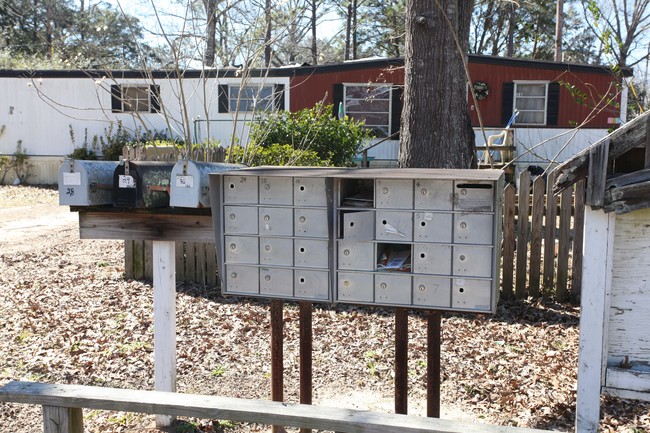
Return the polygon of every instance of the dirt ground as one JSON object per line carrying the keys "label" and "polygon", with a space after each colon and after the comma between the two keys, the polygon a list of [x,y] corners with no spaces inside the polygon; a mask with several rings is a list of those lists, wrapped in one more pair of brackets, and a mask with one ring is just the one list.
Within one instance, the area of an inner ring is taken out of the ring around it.
{"label": "dirt ground", "polygon": [[[79,240],[75,214],[57,204],[57,191],[39,188],[0,186],[0,385],[12,380],[31,380],[153,390],[153,319],[151,282],[124,279],[123,242]],[[574,306],[530,301],[500,305],[496,315],[443,315],[442,378],[442,418],[571,432],[574,424],[578,325],[578,309]],[[177,289],[177,379],[179,392],[268,399],[270,394],[270,347],[268,302],[249,299],[222,298],[215,288],[180,284]],[[314,309],[313,404],[390,412],[393,408],[394,326],[392,310],[341,306],[316,305]],[[413,311],[409,317],[409,414],[424,415],[426,390],[426,322],[422,313]],[[650,403],[603,398],[601,431],[634,433],[650,431]],[[153,416],[85,410],[84,416],[86,432],[153,432]],[[298,307],[288,302],[285,308],[285,401],[298,402]],[[38,407],[0,403],[0,433],[40,431],[41,417]],[[269,427],[216,420],[185,419],[175,427],[177,432],[247,432],[270,431]]]}

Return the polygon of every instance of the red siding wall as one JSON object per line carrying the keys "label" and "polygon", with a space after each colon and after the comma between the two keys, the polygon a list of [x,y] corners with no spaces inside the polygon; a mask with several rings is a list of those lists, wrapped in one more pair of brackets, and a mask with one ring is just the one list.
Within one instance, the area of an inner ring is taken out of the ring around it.
{"label": "red siding wall", "polygon": [[[571,71],[571,65],[567,65],[565,70],[544,67],[544,63],[531,67],[529,62],[523,66],[513,66],[511,61],[506,64],[472,63],[470,58],[469,70],[473,81],[481,80],[488,84],[490,92],[487,98],[479,102],[479,107],[485,128],[504,126],[501,120],[502,102],[502,83],[518,80],[537,80],[568,83],[574,86],[588,98],[579,104],[564,85],[560,88],[558,125],[548,125],[552,128],[564,128],[571,127],[593,117],[585,126],[595,128],[606,128],[613,125],[607,123],[609,117],[619,117],[619,107],[606,106],[601,102],[599,111],[594,111],[593,107],[607,94],[615,95],[614,78],[603,70],[585,71]],[[291,79],[290,102],[291,111],[295,111],[312,106],[322,100],[331,105],[334,83],[352,83],[383,82],[402,85],[404,81],[403,66],[379,66],[373,65],[366,67],[357,64],[354,69],[338,70],[315,68],[308,73],[300,72]],[[476,110],[471,99],[469,105],[473,126],[479,126]]]}

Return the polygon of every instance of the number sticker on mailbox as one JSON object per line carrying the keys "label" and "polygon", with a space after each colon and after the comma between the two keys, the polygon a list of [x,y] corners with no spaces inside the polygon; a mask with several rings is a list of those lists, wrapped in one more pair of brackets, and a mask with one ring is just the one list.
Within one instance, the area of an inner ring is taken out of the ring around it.
{"label": "number sticker on mailbox", "polygon": [[80,186],[81,184],[81,173],[79,172],[75,172],[71,173],[63,173],[63,182],[64,186]]}
{"label": "number sticker on mailbox", "polygon": [[119,188],[134,188],[136,187],[134,178],[132,176],[128,175],[119,175]]}
{"label": "number sticker on mailbox", "polygon": [[181,188],[192,188],[194,187],[193,182],[193,176],[185,175],[178,175],[180,176],[176,176],[176,185],[174,186]]}

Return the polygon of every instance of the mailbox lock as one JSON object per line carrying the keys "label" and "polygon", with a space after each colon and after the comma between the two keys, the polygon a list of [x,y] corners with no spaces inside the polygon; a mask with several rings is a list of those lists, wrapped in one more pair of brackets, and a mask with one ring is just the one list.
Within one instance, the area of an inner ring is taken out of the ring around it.
{"label": "mailbox lock", "polygon": [[459,287],[459,292],[462,293],[464,292],[464,288],[462,286],[460,289]]}
{"label": "mailbox lock", "polygon": [[298,250],[302,253],[306,252],[305,251],[305,248],[303,247],[302,247]]}
{"label": "mailbox lock", "polygon": [[266,251],[270,251],[271,250],[271,246],[269,245],[265,245],[265,249]]}
{"label": "mailbox lock", "polygon": [[305,278],[303,277],[301,277],[299,281],[301,282],[299,283],[304,283],[305,282]]}
{"label": "mailbox lock", "polygon": [[236,188],[234,187],[236,186],[232,183],[228,186],[232,189]]}
{"label": "mailbox lock", "polygon": [[383,281],[380,285],[381,289],[385,289],[387,288],[387,284],[384,282]]}
{"label": "mailbox lock", "polygon": [[229,216],[231,220],[232,220],[236,219],[236,215],[233,213],[232,212]]}
{"label": "mailbox lock", "polygon": [[460,255],[459,258],[462,262],[463,261],[467,258],[463,255]]}
{"label": "mailbox lock", "polygon": [[460,224],[460,228],[462,229],[466,229],[467,227],[467,223],[465,222],[461,222]]}
{"label": "mailbox lock", "polygon": [[344,255],[347,256],[350,254],[350,250],[349,249],[345,249],[343,252]]}
{"label": "mailbox lock", "polygon": [[388,194],[389,190],[387,187],[383,187],[382,190],[383,194]]}
{"label": "mailbox lock", "polygon": [[236,248],[236,244],[235,243],[231,243],[230,245],[230,249],[233,250],[237,249]]}
{"label": "mailbox lock", "polygon": [[350,286],[350,282],[347,280],[346,279],[343,283],[344,286],[346,287]]}
{"label": "mailbox lock", "polygon": [[266,280],[264,281],[270,281],[271,277],[270,275],[265,275],[264,279]]}
{"label": "mailbox lock", "polygon": [[427,189],[426,188],[422,188],[421,191],[421,195],[427,195],[428,193]]}
{"label": "mailbox lock", "polygon": [[467,189],[461,189],[460,194],[464,196],[467,195]]}
{"label": "mailbox lock", "polygon": [[427,288],[423,285],[419,285],[418,290],[422,292],[424,292],[426,289]]}
{"label": "mailbox lock", "polygon": [[300,222],[303,223],[307,220],[306,219],[304,216],[301,216],[299,219]]}
{"label": "mailbox lock", "polygon": [[300,191],[304,191],[305,190],[305,186],[303,185],[302,184],[299,188]]}
{"label": "mailbox lock", "polygon": [[270,188],[270,184],[265,184],[264,187],[264,189],[268,191]]}
{"label": "mailbox lock", "polygon": [[233,279],[237,278],[237,274],[236,272],[232,272],[231,275],[231,276]]}
{"label": "mailbox lock", "polygon": [[423,260],[425,257],[425,253],[421,253],[420,256]]}
{"label": "mailbox lock", "polygon": [[263,221],[268,221],[270,220],[270,216],[269,215],[265,215],[263,219],[265,220]]}

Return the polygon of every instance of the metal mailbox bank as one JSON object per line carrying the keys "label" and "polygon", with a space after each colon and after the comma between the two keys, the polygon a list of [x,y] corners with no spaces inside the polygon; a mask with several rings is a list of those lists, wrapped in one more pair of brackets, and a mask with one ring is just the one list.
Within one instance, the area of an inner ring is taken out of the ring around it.
{"label": "metal mailbox bank", "polygon": [[225,294],[316,300],[364,304],[494,313],[499,283],[499,247],[501,240],[503,173],[496,170],[258,168],[210,175],[213,216],[222,289]]}

